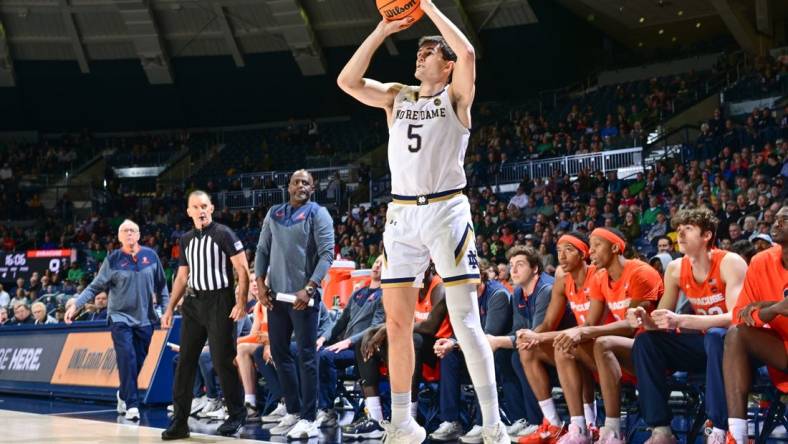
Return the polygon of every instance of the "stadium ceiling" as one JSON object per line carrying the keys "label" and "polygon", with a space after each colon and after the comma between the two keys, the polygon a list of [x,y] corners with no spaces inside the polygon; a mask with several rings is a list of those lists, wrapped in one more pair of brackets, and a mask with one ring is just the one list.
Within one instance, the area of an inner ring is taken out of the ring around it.
{"label": "stadium ceiling", "polygon": [[[245,54],[290,51],[304,75],[320,75],[326,72],[323,47],[359,45],[380,19],[373,0],[1,0],[0,5],[0,86],[14,86],[13,60],[75,60],[83,73],[89,72],[91,60],[139,59],[151,84],[173,83],[170,58],[190,56],[229,56],[238,67],[243,67]],[[477,44],[479,30],[536,23],[537,19],[527,0],[434,0],[444,12],[464,29]],[[431,25],[422,21],[398,35],[394,39],[412,39],[429,32]],[[392,55],[397,53],[396,42],[389,39],[385,46]],[[483,54],[480,46],[477,52]]]}
{"label": "stadium ceiling", "polygon": [[589,21],[620,42],[628,46],[652,48],[703,41],[727,33],[733,36],[741,48],[750,53],[762,53],[774,44],[776,21],[783,20],[788,12],[788,2],[781,0],[558,0],[563,6]]}

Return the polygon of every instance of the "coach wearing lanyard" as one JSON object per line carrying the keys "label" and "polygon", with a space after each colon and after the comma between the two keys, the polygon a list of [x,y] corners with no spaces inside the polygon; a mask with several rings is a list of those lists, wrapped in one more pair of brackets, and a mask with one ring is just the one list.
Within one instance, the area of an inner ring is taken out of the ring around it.
{"label": "coach wearing lanyard", "polygon": [[[269,308],[269,336],[273,359],[277,366],[280,382],[284,390],[287,414],[275,429],[287,434],[289,439],[306,439],[318,436],[316,420],[318,385],[318,366],[316,344],[320,293],[318,289],[321,281],[333,262],[334,234],[332,218],[326,209],[309,200],[313,190],[313,178],[306,170],[300,170],[293,173],[288,186],[289,202],[271,208],[264,221],[257,248],[255,267],[260,298]],[[290,337],[294,331],[297,349],[299,378],[297,378],[295,363],[289,352]],[[275,300],[276,293],[294,294],[297,300],[292,304]],[[266,273],[270,286],[270,290],[265,284]],[[314,306],[308,306],[310,300],[314,300]],[[300,398],[298,391],[300,379]]]}
{"label": "coach wearing lanyard", "polygon": [[[187,212],[193,221],[195,227],[180,238],[181,255],[170,302],[162,319],[162,328],[170,327],[174,309],[188,286],[190,290],[181,307],[182,321],[180,335],[180,355],[173,388],[174,414],[170,427],[162,433],[162,439],[169,440],[189,437],[188,421],[193,393],[195,374],[200,354],[207,338],[209,343],[213,365],[219,378],[229,417],[217,430],[219,434],[227,436],[235,434],[245,423],[246,414],[238,372],[233,363],[236,353],[236,342],[233,336],[235,322],[244,317],[249,285],[249,269],[242,243],[230,228],[212,221],[213,208],[209,195],[202,191],[194,191],[189,194]],[[233,268],[238,276],[238,292],[235,292]]]}
{"label": "coach wearing lanyard", "polygon": [[106,257],[94,279],[77,298],[65,314],[65,323],[71,323],[76,312],[98,294],[108,290],[108,319],[119,372],[118,413],[125,414],[126,419],[139,420],[139,407],[137,378],[147,355],[153,332],[153,324],[158,323],[158,316],[154,308],[155,303],[154,294],[158,296],[160,302],[165,303],[169,293],[163,268],[155,251],[139,245],[140,234],[138,225],[130,220],[126,220],[119,226],[118,237],[122,245],[121,249],[115,250]]}

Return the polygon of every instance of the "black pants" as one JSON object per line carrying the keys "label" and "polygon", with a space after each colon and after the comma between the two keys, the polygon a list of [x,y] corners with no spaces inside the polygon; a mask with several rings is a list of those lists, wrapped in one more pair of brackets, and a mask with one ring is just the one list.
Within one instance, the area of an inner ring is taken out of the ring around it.
{"label": "black pants", "polygon": [[198,292],[193,296],[187,294],[181,308],[182,319],[180,335],[180,356],[175,376],[173,392],[174,406],[174,420],[185,424],[189,416],[193,397],[193,386],[200,354],[207,338],[214,367],[219,378],[229,415],[235,418],[245,416],[246,412],[243,402],[241,384],[237,369],[233,364],[236,353],[236,342],[234,338],[235,324],[229,316],[235,303],[235,298],[232,288],[213,291]]}
{"label": "black pants", "polygon": [[[361,350],[362,341],[358,341],[355,347],[355,351],[357,366],[361,380],[361,384],[365,387],[371,387],[377,392],[381,376],[379,367],[381,363],[388,364],[388,358],[387,341],[381,346],[380,350],[375,352],[368,361],[364,361]],[[436,364],[438,359],[434,352],[433,346],[436,341],[436,337],[428,337],[417,333],[413,333],[414,348],[415,354],[415,361],[411,392],[414,399],[418,393],[419,383],[422,378],[422,364],[427,364],[433,368]]]}
{"label": "black pants", "polygon": [[[318,403],[318,364],[316,346],[319,311],[317,305],[301,310],[293,310],[293,304],[277,301],[268,314],[268,323],[272,357],[277,367],[277,372],[284,394],[287,412],[293,414],[299,414],[301,419],[312,421],[316,418]],[[295,332],[295,358],[291,351],[291,338]]]}

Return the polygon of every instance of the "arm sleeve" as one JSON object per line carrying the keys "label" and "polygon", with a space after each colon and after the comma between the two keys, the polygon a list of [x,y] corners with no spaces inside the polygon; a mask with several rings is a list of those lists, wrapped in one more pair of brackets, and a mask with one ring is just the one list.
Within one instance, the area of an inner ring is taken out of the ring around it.
{"label": "arm sleeve", "polygon": [[236,255],[244,250],[243,242],[239,239],[233,230],[227,227],[223,227],[221,237],[219,240],[220,247],[225,254],[226,254],[228,258],[232,257]]}
{"label": "arm sleeve", "polygon": [[164,271],[163,266],[160,259],[157,254],[157,268],[154,279],[154,289],[158,296],[159,304],[165,307],[167,306],[169,299],[169,290],[167,286],[166,277]]}
{"label": "arm sleeve", "polygon": [[319,321],[318,326],[317,336],[318,338],[322,337],[327,338],[331,331],[333,324],[329,315],[329,312],[324,304],[320,303]]}
{"label": "arm sleeve", "polygon": [[535,304],[535,309],[531,325],[534,328],[540,325],[544,320],[547,309],[551,298],[552,288],[552,284],[550,285],[546,285],[541,288],[538,293],[534,295],[536,297]]}
{"label": "arm sleeve", "polygon": [[268,211],[268,213],[264,219],[257,246],[255,258],[254,270],[257,277],[266,277],[270,260],[270,251],[272,238],[270,224],[270,220],[273,208]]}
{"label": "arm sleeve", "polygon": [[93,281],[89,284],[76,300],[75,306],[78,309],[82,308],[87,302],[95,297],[95,295],[103,291],[107,291],[111,280],[111,270],[109,264],[109,256],[103,262]]}
{"label": "arm sleeve", "polygon": [[321,207],[316,214],[313,226],[313,234],[315,242],[317,246],[317,253],[319,257],[318,263],[310,279],[311,281],[319,284],[328,271],[333,262],[334,234],[333,221],[330,215],[326,209]]}
{"label": "arm sleeve", "polygon": [[329,337],[327,337],[327,342],[331,344],[345,338],[340,338],[344,331],[349,321],[350,317],[351,307],[354,303],[354,299],[353,297],[358,290],[350,297],[350,298],[340,317],[336,320],[331,330]]}
{"label": "arm sleeve", "polygon": [[[379,297],[378,299],[374,301],[375,305],[374,314],[370,326],[367,328],[375,327],[379,326],[385,322],[385,313],[382,301]],[[351,341],[351,344],[355,345],[359,341],[363,338],[364,332],[367,330],[360,332],[350,337]]]}
{"label": "arm sleeve", "polygon": [[516,289],[511,301],[512,313],[512,328],[508,335],[513,345],[515,345],[516,336],[516,332],[521,329],[527,328],[527,324],[526,320],[517,308],[517,302],[520,297],[517,293],[522,291],[520,288]]}
{"label": "arm sleeve", "polygon": [[504,290],[499,290],[491,295],[487,307],[487,314],[484,327],[485,334],[495,336],[499,336],[505,334],[509,327],[506,322],[510,317],[511,309],[510,298],[508,292]]}

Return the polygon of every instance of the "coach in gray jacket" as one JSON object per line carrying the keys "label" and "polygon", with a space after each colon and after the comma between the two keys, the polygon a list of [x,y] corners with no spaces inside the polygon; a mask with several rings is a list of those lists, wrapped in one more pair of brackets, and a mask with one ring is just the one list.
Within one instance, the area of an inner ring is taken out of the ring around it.
{"label": "coach in gray jacket", "polygon": [[[318,430],[316,422],[318,382],[318,366],[316,349],[320,292],[320,283],[333,262],[334,234],[333,221],[327,210],[310,200],[314,187],[313,177],[304,169],[293,173],[288,186],[289,202],[271,208],[265,218],[258,243],[255,264],[260,301],[269,307],[268,323],[272,356],[277,366],[279,379],[284,391],[287,414],[270,433],[280,435],[287,434],[287,438],[300,440],[318,437]],[[295,333],[300,378],[296,378],[296,364],[289,352],[290,336]],[[295,303],[276,301],[276,293],[295,294]],[[264,281],[267,275],[271,290]],[[315,302],[309,307],[310,300]],[[298,385],[300,379],[300,397]]]}
{"label": "coach in gray jacket", "polygon": [[319,386],[318,419],[321,427],[331,427],[336,426],[338,416],[332,408],[333,402],[337,395],[337,381],[338,377],[337,368],[345,368],[355,363],[354,347],[362,338],[364,333],[368,328],[382,324],[386,320],[382,302],[381,271],[383,256],[377,258],[371,270],[371,280],[370,284],[353,292],[339,318],[336,322],[326,343],[331,345],[320,350],[319,355],[320,382]]}
{"label": "coach in gray jacket", "polygon": [[94,279],[76,299],[65,314],[65,323],[71,323],[76,312],[99,293],[108,291],[108,320],[116,356],[120,382],[117,411],[131,420],[139,420],[139,405],[137,379],[148,352],[155,324],[159,323],[159,317],[155,310],[156,300],[166,305],[169,294],[162,265],[155,251],[139,244],[140,233],[138,225],[130,220],[125,220],[118,229],[118,238],[123,247],[110,253],[104,261]]}

